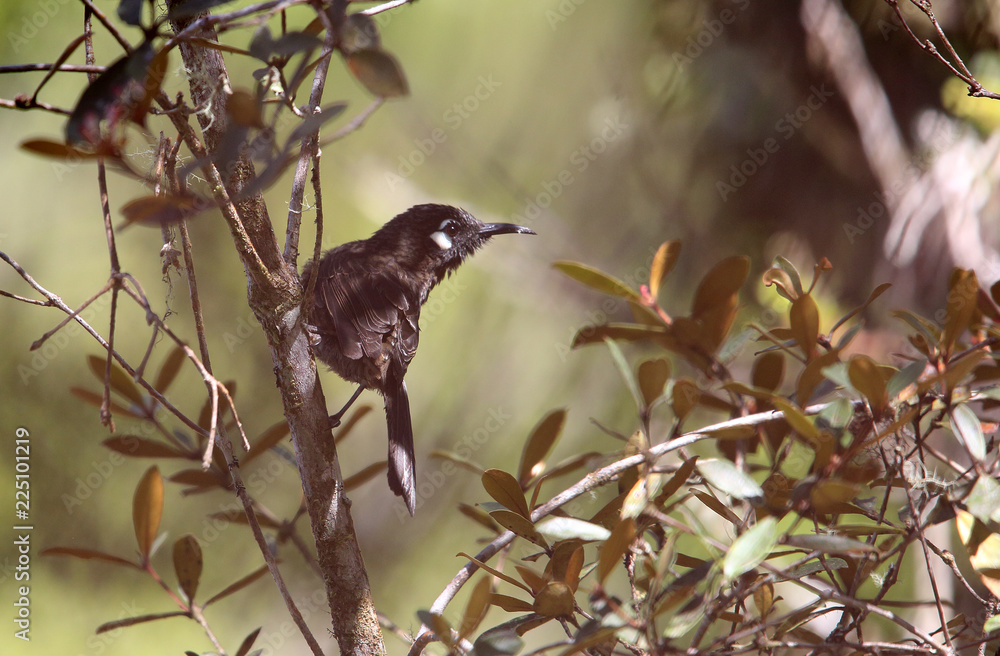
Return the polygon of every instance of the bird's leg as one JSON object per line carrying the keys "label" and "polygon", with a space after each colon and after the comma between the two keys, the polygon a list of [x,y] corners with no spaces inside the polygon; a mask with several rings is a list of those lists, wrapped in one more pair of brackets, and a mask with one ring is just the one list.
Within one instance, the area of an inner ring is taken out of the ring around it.
{"label": "bird's leg", "polygon": [[352,396],[342,409],[329,417],[330,429],[340,426],[340,419],[353,404],[365,388],[363,385],[359,385],[359,386]]}
{"label": "bird's leg", "polygon": [[316,347],[321,341],[321,336],[318,327],[307,323],[304,326],[306,331],[308,340],[311,346]]}

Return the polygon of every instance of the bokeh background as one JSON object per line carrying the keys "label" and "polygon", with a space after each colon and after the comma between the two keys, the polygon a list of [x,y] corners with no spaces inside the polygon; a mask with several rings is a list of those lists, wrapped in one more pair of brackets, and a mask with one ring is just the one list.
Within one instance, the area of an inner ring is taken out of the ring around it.
{"label": "bokeh background", "polygon": [[[456,503],[488,500],[475,475],[462,471],[445,476],[430,451],[474,444],[474,462],[512,470],[530,428],[552,408],[569,407],[569,420],[553,461],[587,449],[610,451],[617,446],[591,420],[628,435],[636,426],[606,349],[569,351],[572,335],[583,325],[628,317],[626,309],[578,286],[550,267],[556,259],[584,260],[636,286],[646,279],[652,254],[665,239],[682,239],[683,254],[660,299],[668,310],[684,312],[700,276],[725,255],[748,254],[753,262],[745,319],[776,322],[773,293],[758,278],[779,253],[807,272],[823,256],[835,266],[820,292],[828,308],[847,307],[864,299],[877,282],[895,283],[870,327],[876,336],[890,306],[931,314],[944,308],[946,276],[954,264],[973,268],[987,285],[1000,278],[997,244],[998,101],[966,98],[965,86],[913,42],[886,3],[834,0],[787,2],[668,0],[629,3],[592,0],[423,1],[379,16],[384,46],[401,60],[413,94],[379,109],[361,130],[324,150],[325,248],[365,236],[414,202],[461,204],[484,220],[527,223],[539,236],[499,238],[451,278],[424,309],[420,352],[408,375],[423,495],[416,518],[402,517],[381,476],[351,494],[355,520],[379,608],[408,631],[463,562],[454,553],[475,550],[482,531],[455,511]],[[1,650],[8,654],[170,654],[211,648],[195,623],[177,618],[94,636],[102,621],[174,609],[162,591],[142,574],[101,563],[38,556],[39,549],[60,544],[134,557],[131,495],[149,461],[117,458],[100,444],[108,435],[95,410],[69,393],[70,386],[100,389],[85,360],[100,350],[80,329],[68,328],[35,353],[28,347],[64,315],[0,298],[0,508],[13,508],[13,437],[18,426],[30,430],[32,487],[31,643],[12,638],[13,557],[8,510],[0,527]],[[17,149],[26,137],[62,138],[63,116],[7,109],[0,114],[0,246],[41,284],[75,307],[104,286],[109,269],[93,165],[47,161]],[[240,413],[251,437],[282,419],[269,354],[247,306],[243,273],[219,216],[208,214],[191,222],[215,370],[225,380],[237,380]],[[169,544],[187,532],[201,540],[206,564],[201,589],[210,595],[259,566],[260,557],[245,527],[214,525],[205,516],[234,506],[222,492],[182,498],[169,483],[163,527]],[[33,0],[0,4],[0,64],[51,62],[82,28],[82,6],[72,0]],[[283,654],[307,653],[270,582],[264,579],[208,611],[209,620],[230,651],[256,626],[264,626],[258,645]],[[123,269],[134,275],[174,329],[193,342],[186,285],[174,274],[162,276],[159,230],[131,226],[117,234]],[[983,85],[1000,90],[1000,9],[982,0],[935,4],[936,16]],[[294,466],[275,452],[244,473],[259,484],[252,492],[281,517],[295,512],[300,490]],[[385,437],[379,398],[367,393],[361,400],[376,407],[339,449],[346,474],[384,457]],[[321,588],[299,555],[288,549],[283,568],[317,635],[330,644]],[[119,315],[118,350],[139,361],[150,335],[140,312],[126,302]],[[347,100],[349,108],[334,130],[366,107],[370,99],[337,61],[324,100]],[[71,108],[85,85],[84,75],[69,73],[54,78],[40,99]],[[172,391],[175,404],[197,414],[205,391],[194,371],[184,371]],[[42,73],[0,75],[0,99],[32,92]],[[276,232],[284,234],[289,175],[266,194]],[[144,193],[139,184],[111,175],[112,209]],[[136,131],[129,150],[137,168],[149,166],[153,141]],[[350,395],[350,386],[326,371],[322,381],[332,407]],[[249,87],[254,63],[230,58],[233,86]],[[33,296],[11,268],[2,266],[0,289]],[[98,27],[97,62],[110,63],[121,53]],[[103,299],[83,316],[104,333],[109,305]],[[925,18],[906,7],[913,29],[923,38],[934,36]],[[167,88],[185,89],[175,52]],[[117,432],[143,435],[149,428],[120,418]],[[172,583],[168,548],[155,561]],[[238,31],[225,40],[245,47],[251,33]],[[293,28],[309,20],[302,10],[289,16]],[[402,643],[387,634],[390,653],[403,653]],[[157,367],[168,351],[161,343],[151,360]],[[303,245],[313,239],[309,211]],[[112,16],[117,2],[96,3]]]}

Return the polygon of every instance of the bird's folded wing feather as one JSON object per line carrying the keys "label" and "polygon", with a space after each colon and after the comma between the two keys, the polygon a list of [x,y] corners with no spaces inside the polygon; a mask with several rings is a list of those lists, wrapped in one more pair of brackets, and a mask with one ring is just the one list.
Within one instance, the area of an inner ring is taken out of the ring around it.
{"label": "bird's folded wing feather", "polygon": [[343,354],[352,359],[359,359],[363,356],[374,358],[379,355],[383,347],[384,337],[392,332],[394,326],[401,323],[401,352],[406,363],[411,359],[417,345],[417,320],[419,313],[419,304],[416,299],[410,299],[403,284],[397,277],[384,273],[370,273],[360,276],[344,272],[337,272],[321,281],[321,292],[323,301],[333,321]]}

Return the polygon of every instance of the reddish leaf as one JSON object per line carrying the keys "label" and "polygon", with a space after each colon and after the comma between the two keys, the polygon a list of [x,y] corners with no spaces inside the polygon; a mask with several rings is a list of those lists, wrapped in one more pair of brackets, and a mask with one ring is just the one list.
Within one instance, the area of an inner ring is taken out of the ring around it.
{"label": "reddish leaf", "polygon": [[460,638],[465,639],[472,635],[486,615],[490,604],[492,585],[492,577],[484,576],[479,579],[474,587],[458,630]]}
{"label": "reddish leaf", "polygon": [[669,379],[671,370],[669,361],[663,358],[657,358],[640,363],[637,374],[637,379],[645,404],[647,408],[663,394],[666,383]]}
{"label": "reddish leaf", "polygon": [[261,631],[261,626],[256,629],[249,634],[248,634],[236,652],[235,656],[247,656],[253,644]]}
{"label": "reddish leaf", "polygon": [[528,613],[533,612],[533,607],[531,603],[516,598],[501,594],[493,593],[490,597],[490,604],[509,612],[524,612]]}
{"label": "reddish leaf", "polygon": [[171,224],[186,220],[211,207],[212,203],[203,198],[192,196],[175,196],[155,195],[134,199],[121,207],[120,211],[125,219],[125,225],[137,224],[155,227]]}
{"label": "reddish leaf", "polygon": [[344,480],[344,490],[349,491],[355,489],[373,478],[382,472],[387,468],[387,461],[383,460],[372,464],[368,466]]}
{"label": "reddish leaf", "polygon": [[745,256],[733,256],[720,261],[702,280],[695,294],[692,310],[692,318],[699,319],[716,307],[728,305],[745,282],[749,272],[750,260]]}
{"label": "reddish leaf", "polygon": [[152,614],[123,619],[105,623],[99,626],[94,632],[98,634],[138,624],[172,617],[187,616],[187,611],[173,611],[162,613]]}
{"label": "reddish leaf", "polygon": [[611,535],[600,548],[600,553],[597,570],[598,582],[602,584],[617,565],[630,547],[636,536],[636,524],[634,519],[626,518],[619,521],[612,530]]}

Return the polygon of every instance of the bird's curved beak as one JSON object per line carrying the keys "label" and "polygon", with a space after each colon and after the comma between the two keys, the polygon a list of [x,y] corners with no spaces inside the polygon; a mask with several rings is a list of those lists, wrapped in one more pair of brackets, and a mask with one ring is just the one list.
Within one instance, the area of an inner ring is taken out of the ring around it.
{"label": "bird's curved beak", "polygon": [[537,234],[532,230],[523,226],[505,223],[484,223],[479,229],[479,235],[483,237],[489,237],[500,234]]}

